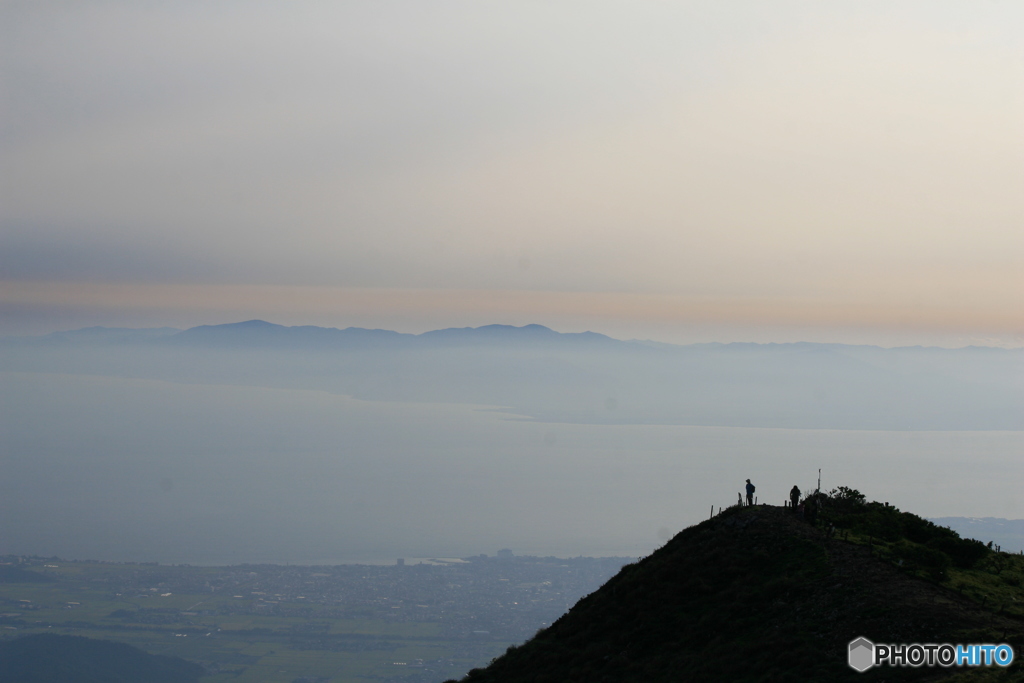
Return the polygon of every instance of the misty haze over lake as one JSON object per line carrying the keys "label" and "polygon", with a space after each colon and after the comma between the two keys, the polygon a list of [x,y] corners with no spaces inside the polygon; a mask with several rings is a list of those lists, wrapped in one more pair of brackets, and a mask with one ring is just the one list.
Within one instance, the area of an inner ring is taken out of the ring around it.
{"label": "misty haze over lake", "polygon": [[559,335],[544,328],[487,328],[414,336],[372,331],[340,332],[252,324],[178,332],[95,331],[8,342],[0,350],[0,436],[5,475],[0,482],[0,530],[8,553],[189,563],[386,561],[398,557],[465,556],[511,548],[519,554],[645,555],[682,528],[706,517],[710,507],[731,505],[747,476],[755,482],[759,499],[780,505],[794,483],[809,491],[821,466],[825,490],[843,484],[927,516],[1023,517],[1024,505],[1016,494],[1024,445],[1021,352],[987,349],[886,349],[824,345],[707,345],[688,347],[621,342],[597,335]]}

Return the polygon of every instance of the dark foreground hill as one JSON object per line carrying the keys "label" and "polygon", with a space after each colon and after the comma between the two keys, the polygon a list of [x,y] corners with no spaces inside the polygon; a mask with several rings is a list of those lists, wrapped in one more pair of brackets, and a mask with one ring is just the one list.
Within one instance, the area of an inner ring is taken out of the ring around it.
{"label": "dark foreground hill", "polygon": [[[833,508],[817,529],[780,507],[735,508],[682,532],[655,553],[621,572],[524,645],[512,648],[485,669],[474,670],[463,680],[473,683],[493,683],[743,681],[853,681],[999,680],[1024,680],[1019,660],[1008,669],[904,668],[877,667],[859,674],[847,665],[847,644],[861,635],[876,643],[1011,643],[1019,659],[1024,637],[1018,604],[1024,604],[1020,583],[1024,559],[999,553],[895,508],[854,498],[855,511]],[[832,523],[846,525],[835,532]]]}
{"label": "dark foreground hill", "polygon": [[150,654],[126,644],[74,636],[50,634],[38,634],[0,643],[0,683],[194,683],[204,672],[203,667],[176,657]]}

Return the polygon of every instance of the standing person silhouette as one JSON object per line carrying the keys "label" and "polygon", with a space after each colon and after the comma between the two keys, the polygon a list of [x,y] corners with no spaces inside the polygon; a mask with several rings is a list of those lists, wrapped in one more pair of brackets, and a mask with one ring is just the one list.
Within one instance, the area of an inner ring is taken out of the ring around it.
{"label": "standing person silhouette", "polygon": [[790,492],[790,496],[791,506],[795,513],[797,507],[799,503],[801,492],[798,486],[794,485]]}
{"label": "standing person silhouette", "polygon": [[752,484],[750,479],[746,479],[746,498],[748,507],[753,505],[753,499],[755,490],[755,486]]}

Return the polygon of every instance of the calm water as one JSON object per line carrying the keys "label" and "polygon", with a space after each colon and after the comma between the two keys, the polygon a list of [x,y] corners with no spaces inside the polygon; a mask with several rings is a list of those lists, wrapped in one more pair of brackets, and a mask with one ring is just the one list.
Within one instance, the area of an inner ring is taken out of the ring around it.
{"label": "calm water", "polygon": [[478,406],[372,403],[311,391],[176,384],[157,381],[64,375],[5,373],[0,374],[0,552],[100,559],[199,563],[392,561],[398,557],[460,557],[508,548],[523,554],[638,556],[652,551],[679,530],[708,516],[711,507],[732,504],[747,477],[756,483],[758,499],[780,504],[793,484],[812,489],[820,466],[823,488],[845,485],[924,516],[1024,517],[1024,502],[1017,491],[1024,471],[1024,432],[891,432],[751,429],[663,426],[602,426],[537,423]]}

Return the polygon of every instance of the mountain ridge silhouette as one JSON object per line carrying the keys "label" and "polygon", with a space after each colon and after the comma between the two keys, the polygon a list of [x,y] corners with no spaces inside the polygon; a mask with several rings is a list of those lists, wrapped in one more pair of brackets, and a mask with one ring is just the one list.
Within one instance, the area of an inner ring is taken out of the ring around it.
{"label": "mountain ridge silhouette", "polygon": [[[1021,680],[1023,670],[1018,660],[1009,670],[926,667],[877,667],[861,675],[847,665],[847,644],[862,636],[876,643],[1010,643],[1019,654],[1024,641],[1021,613],[999,614],[946,584],[953,572],[968,572],[988,576],[988,561],[1005,556],[886,504],[871,503],[855,515],[832,514],[821,529],[807,524],[787,509],[768,506],[735,507],[683,531],[651,555],[627,566],[598,590],[580,600],[568,613],[530,640],[461,679],[465,683],[493,683],[742,681],[842,681]],[[884,536],[850,536],[850,529]],[[846,531],[832,532],[834,522],[848,525]],[[870,544],[850,542],[858,537]],[[951,555],[934,549],[943,546]]]}

